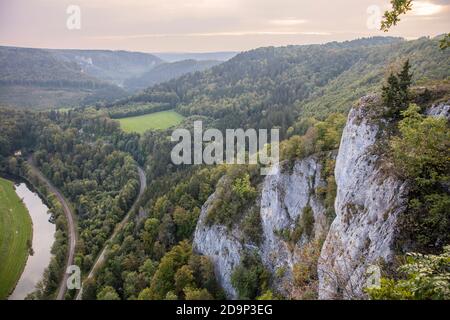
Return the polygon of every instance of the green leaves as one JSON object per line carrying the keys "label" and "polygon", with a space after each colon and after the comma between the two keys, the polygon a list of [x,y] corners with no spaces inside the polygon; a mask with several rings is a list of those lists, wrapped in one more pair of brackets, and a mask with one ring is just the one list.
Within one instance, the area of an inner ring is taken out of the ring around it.
{"label": "green leaves", "polygon": [[408,178],[412,178],[420,185],[425,186],[430,183],[437,182],[442,179],[446,180],[443,175],[448,174],[449,164],[448,154],[450,145],[450,131],[444,118],[428,117],[423,116],[419,113],[420,107],[412,103],[408,109],[402,112],[404,119],[399,122],[398,127],[401,135],[393,138],[391,142],[391,146],[396,167],[400,169],[401,173]]}
{"label": "green leaves", "polygon": [[256,195],[256,189],[252,186],[250,181],[250,177],[248,173],[245,173],[243,177],[241,178],[237,178],[234,182],[232,186],[232,190],[242,199],[244,200],[253,199]]}
{"label": "green leaves", "polygon": [[426,300],[430,299],[439,300],[450,300],[450,246],[445,246],[442,255],[425,255],[417,253],[409,253],[407,256],[407,262],[399,268],[399,272],[405,276],[402,280],[387,279],[385,278],[381,279],[381,287],[366,289],[371,299],[378,300],[398,299],[405,300]]}
{"label": "green leaves", "polygon": [[404,14],[412,9],[412,0],[391,0],[392,10],[390,11],[385,11],[381,25],[381,30],[385,32],[389,31],[389,29],[393,26],[397,25],[397,24],[400,20],[399,16],[403,14]]}
{"label": "green leaves", "polygon": [[386,116],[393,118],[397,118],[400,114],[408,105],[410,99],[410,95],[409,88],[411,84],[412,75],[410,72],[410,67],[409,60],[406,60],[400,73],[396,74],[391,73],[388,78],[386,85],[383,86],[382,91],[382,97],[384,106],[388,108],[387,109]]}
{"label": "green leaves", "polygon": [[310,121],[311,125],[303,136],[295,135],[281,143],[281,158],[283,159],[290,160],[301,159],[310,155],[318,152],[334,150],[338,148],[340,143],[342,132],[346,122],[346,118],[343,114],[337,113],[332,113],[323,121]]}
{"label": "green leaves", "polygon": [[450,159],[449,155],[450,145],[450,132],[446,119],[442,117],[429,117],[421,115],[419,106],[411,104],[408,109],[402,112],[404,119],[397,123],[400,135],[392,138],[390,145],[393,161],[398,174],[410,182],[411,190],[411,196],[408,206],[407,213],[400,217],[401,235],[404,240],[408,242],[413,241],[420,248],[427,250],[435,250],[450,242],[448,231],[450,227],[450,214],[448,210],[450,203],[450,196],[445,186],[450,182]]}
{"label": "green leaves", "polygon": [[446,48],[450,47],[450,33],[448,33],[444,35],[443,39],[442,39],[438,42],[440,42],[440,48],[443,50],[448,49]]}
{"label": "green leaves", "polygon": [[259,256],[255,253],[251,252],[252,253],[247,253],[242,257],[241,262],[236,268],[231,275],[231,283],[236,290],[240,299],[254,299],[268,289],[269,272],[263,266]]}

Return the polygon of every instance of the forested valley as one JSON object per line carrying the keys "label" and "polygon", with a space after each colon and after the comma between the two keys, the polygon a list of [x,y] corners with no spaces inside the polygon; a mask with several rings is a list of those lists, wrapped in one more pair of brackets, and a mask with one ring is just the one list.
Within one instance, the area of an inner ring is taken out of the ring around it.
{"label": "forested valley", "polygon": [[[280,128],[281,155],[286,171],[297,160],[316,154],[326,154],[338,150],[349,110],[362,96],[372,93],[383,97],[378,110],[390,110],[387,116],[392,142],[392,156],[404,179],[418,180],[424,189],[413,190],[416,200],[409,203],[416,218],[403,220],[403,227],[416,235],[414,250],[427,254],[440,254],[448,239],[448,194],[443,186],[448,180],[448,123],[444,121],[428,123],[420,113],[434,103],[448,101],[450,92],[449,76],[450,52],[440,50],[436,39],[423,38],[412,41],[380,37],[319,45],[262,48],[242,53],[222,64],[150,87],[141,93],[111,103],[99,102],[87,106],[60,111],[43,111],[0,108],[0,171],[26,177],[28,172],[27,158],[32,155],[37,166],[71,203],[76,214],[78,237],[75,262],[86,276],[117,225],[129,211],[139,192],[138,165],[144,169],[147,179],[147,187],[131,218],[109,245],[105,262],[93,278],[84,282],[82,299],[116,300],[185,299],[223,299],[227,297],[217,278],[211,259],[195,252],[192,246],[193,236],[204,204],[214,192],[218,195],[208,215],[208,223],[222,225],[231,230],[237,223],[241,225],[247,242],[257,245],[262,241],[258,202],[262,179],[257,166],[198,165],[192,166],[171,164],[170,154],[174,144],[169,138],[174,128],[191,128],[194,120],[203,120],[204,127],[222,130],[229,128]],[[246,256],[232,275],[241,298],[254,299],[286,298],[272,285],[277,278],[265,268],[258,257]],[[124,132],[115,118],[145,114],[172,108],[186,117],[180,125],[164,130],[151,130],[141,134]],[[53,299],[63,269],[66,231],[63,217],[54,212],[60,234],[55,246],[60,247],[59,260],[52,263],[41,286],[29,299]],[[324,160],[327,185],[316,191],[324,197],[330,222],[335,218],[334,205],[336,190],[333,160]],[[310,233],[307,220],[294,231],[278,235],[295,244],[303,233]],[[425,145],[415,145],[413,137],[419,132],[425,140],[428,132],[436,138],[436,150],[431,150]],[[399,290],[394,282],[385,278],[390,287],[370,294],[374,298],[385,298]],[[299,271],[303,286],[317,280],[317,275],[309,269]],[[412,158],[398,146],[409,145],[409,151],[430,155],[420,159]],[[75,299],[75,290],[68,291],[66,299]]]}

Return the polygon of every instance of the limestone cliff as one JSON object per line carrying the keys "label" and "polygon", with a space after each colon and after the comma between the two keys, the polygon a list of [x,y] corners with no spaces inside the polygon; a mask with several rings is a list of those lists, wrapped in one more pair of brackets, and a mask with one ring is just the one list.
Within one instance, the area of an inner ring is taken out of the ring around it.
{"label": "limestone cliff", "polygon": [[[370,275],[369,267],[373,265],[388,264],[393,260],[398,219],[399,215],[405,212],[408,200],[408,184],[397,177],[386,156],[379,152],[381,145],[388,143],[382,128],[386,128],[387,122],[381,115],[374,115],[379,104],[377,97],[369,96],[362,99],[358,106],[351,110],[342,137],[335,168],[337,191],[335,206],[336,217],[331,226],[326,240],[323,246],[318,266],[319,282],[319,299],[343,299],[365,298],[364,288]],[[425,114],[432,116],[442,116],[448,119],[450,106],[446,102],[430,107]]]}
{"label": "limestone cliff", "polygon": [[[326,155],[316,155],[294,162],[292,169],[283,169],[278,165],[273,167],[270,175],[266,176],[261,186],[260,207],[260,215],[263,234],[262,241],[258,246],[244,242],[238,222],[231,231],[221,225],[209,225],[205,222],[208,208],[215,197],[214,193],[203,207],[194,237],[194,250],[199,253],[210,257],[214,264],[217,278],[229,297],[236,298],[237,294],[231,283],[231,275],[233,270],[239,263],[244,250],[256,250],[266,268],[274,274],[279,270],[284,269],[273,284],[278,291],[286,295],[290,294],[292,283],[292,273],[294,265],[299,261],[301,248],[312,239],[324,238],[328,229],[328,222],[322,196],[317,194],[318,188],[325,186],[326,182],[322,176],[323,162],[324,157],[334,157],[333,152]],[[292,232],[307,207],[311,209],[314,221],[312,228],[312,233],[309,237],[304,233],[295,244],[279,235],[284,231]]]}
{"label": "limestone cliff", "polygon": [[[388,264],[393,260],[398,218],[407,208],[409,188],[407,183],[399,178],[383,151],[388,142],[385,129],[393,124],[384,120],[380,110],[380,100],[375,96],[366,96],[350,111],[342,136],[338,153],[318,154],[296,161],[290,169],[285,169],[285,164],[274,166],[271,175],[266,176],[260,188],[259,206],[263,238],[258,245],[244,242],[238,221],[231,230],[219,225],[209,225],[205,222],[208,209],[215,197],[214,193],[203,207],[194,238],[194,251],[212,258],[218,280],[230,298],[236,298],[237,294],[231,283],[231,275],[246,250],[256,250],[265,266],[272,274],[272,288],[287,297],[292,297],[294,265],[302,262],[302,251],[306,245],[317,239],[325,239],[317,265],[318,281],[318,297],[322,299],[342,299],[365,298],[364,289],[369,276],[368,270],[371,265]],[[334,207],[335,218],[331,217],[322,194],[317,191],[327,185],[327,179],[324,175],[324,159],[336,159],[334,174],[337,191]],[[312,234],[303,234],[292,243],[292,238],[282,236],[294,230],[307,210],[313,213]],[[441,116],[449,118],[450,103],[440,103],[425,111],[430,116]]]}
{"label": "limestone cliff", "polygon": [[325,299],[361,297],[363,287],[365,283],[367,268],[381,259],[385,261],[391,261],[393,253],[392,247],[397,216],[406,209],[407,199],[407,187],[405,183],[386,173],[380,164],[381,159],[375,150],[380,126],[378,122],[371,118],[369,109],[374,102],[375,97],[367,97],[356,107],[351,110],[342,137],[339,151],[336,162],[335,173],[337,188],[337,194],[335,204],[336,217],[331,226],[326,240],[323,246],[318,268],[319,276],[319,297]]}

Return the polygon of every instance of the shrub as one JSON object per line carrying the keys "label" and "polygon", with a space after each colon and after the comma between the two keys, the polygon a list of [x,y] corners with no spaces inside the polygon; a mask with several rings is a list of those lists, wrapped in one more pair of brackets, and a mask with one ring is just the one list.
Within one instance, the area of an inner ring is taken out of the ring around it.
{"label": "shrub", "polygon": [[450,299],[450,246],[445,246],[442,255],[424,255],[416,253],[411,253],[407,255],[407,262],[399,268],[399,272],[404,275],[404,278],[399,280],[382,278],[380,288],[370,288],[366,289],[371,299],[378,300],[388,300],[392,299],[399,300],[426,300],[430,299],[437,300],[446,300]]}
{"label": "shrub", "polygon": [[450,133],[446,119],[442,118],[422,116],[419,112],[420,108],[412,103],[407,110],[402,113],[405,118],[398,123],[400,135],[392,138],[390,145],[394,164],[400,175],[411,182],[411,195],[407,212],[400,218],[400,225],[403,229],[402,236],[404,241],[413,241],[422,250],[439,250],[442,246],[450,241],[450,236],[448,232],[450,228],[450,213],[448,209],[450,200],[446,185],[450,182],[450,158],[448,154],[450,146]]}
{"label": "shrub", "polygon": [[226,177],[218,185],[216,189],[215,198],[208,210],[206,221],[209,224],[221,224],[226,226],[230,229],[236,222],[240,222],[243,217],[243,214],[254,204],[257,194],[255,186],[260,178],[260,176],[256,166],[231,166],[228,171]]}
{"label": "shrub", "polygon": [[255,253],[247,253],[242,257],[241,262],[232,273],[231,280],[232,285],[236,289],[240,299],[254,299],[267,289],[268,286],[269,274],[262,264],[260,257]]}
{"label": "shrub", "polygon": [[322,241],[314,241],[305,245],[300,252],[299,262],[295,264],[293,269],[294,285],[294,296],[298,299],[316,299],[317,297],[318,281],[317,266],[320,255],[322,245]]}
{"label": "shrub", "polygon": [[242,225],[242,229],[244,237],[247,242],[251,242],[258,245],[263,241],[262,237],[263,231],[261,221],[260,210],[260,206],[253,206],[249,211],[243,220]]}

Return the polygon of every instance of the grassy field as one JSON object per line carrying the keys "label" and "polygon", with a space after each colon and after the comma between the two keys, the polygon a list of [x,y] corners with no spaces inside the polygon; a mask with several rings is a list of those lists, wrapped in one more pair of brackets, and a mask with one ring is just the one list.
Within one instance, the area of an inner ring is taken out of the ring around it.
{"label": "grassy field", "polygon": [[127,132],[133,132],[142,133],[148,130],[153,129],[165,129],[175,125],[181,122],[184,117],[178,113],[174,111],[161,111],[163,112],[158,112],[144,115],[118,119],[120,123],[122,129]]}
{"label": "grassy field", "polygon": [[7,298],[14,288],[22,273],[28,257],[28,251],[27,240],[31,241],[32,235],[32,221],[25,206],[15,192],[13,186],[13,182],[0,178],[0,300]]}

